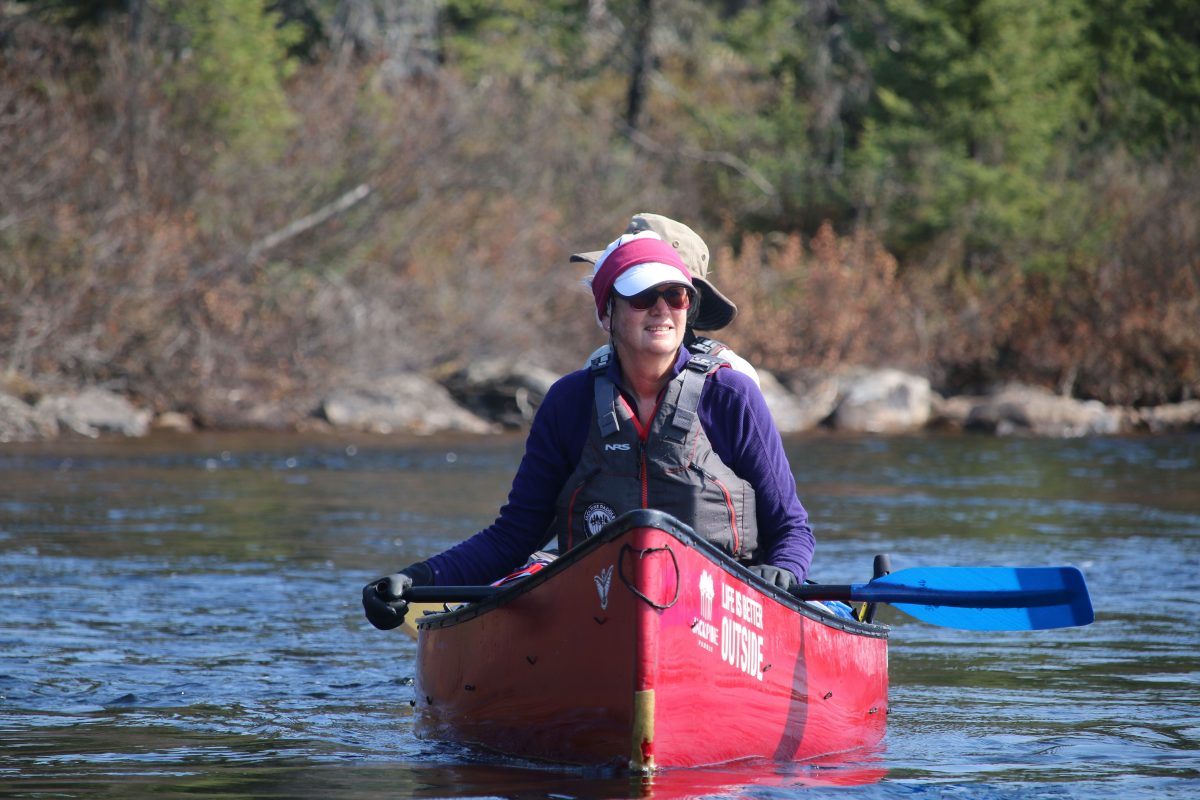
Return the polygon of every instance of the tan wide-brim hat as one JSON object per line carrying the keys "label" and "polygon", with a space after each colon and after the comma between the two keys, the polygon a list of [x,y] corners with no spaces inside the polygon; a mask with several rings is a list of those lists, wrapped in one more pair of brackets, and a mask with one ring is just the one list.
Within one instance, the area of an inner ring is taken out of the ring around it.
{"label": "tan wide-brim hat", "polygon": [[[737,306],[719,291],[707,278],[710,264],[709,251],[702,238],[690,228],[682,223],[660,215],[648,213],[639,213],[633,216],[624,233],[636,233],[648,230],[657,234],[673,246],[692,275],[694,285],[700,292],[700,305],[691,326],[698,330],[711,331],[726,327],[737,315]],[[591,251],[573,254],[569,261],[594,264],[604,251]]]}

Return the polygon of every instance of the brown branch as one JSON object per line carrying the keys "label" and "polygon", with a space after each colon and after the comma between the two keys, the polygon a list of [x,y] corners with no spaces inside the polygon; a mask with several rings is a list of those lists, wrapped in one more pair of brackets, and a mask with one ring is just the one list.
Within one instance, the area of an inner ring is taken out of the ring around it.
{"label": "brown branch", "polygon": [[323,223],[332,217],[347,210],[363,200],[371,193],[371,187],[366,184],[360,184],[334,201],[313,213],[294,221],[254,243],[249,250],[249,259],[253,260],[263,253],[304,232]]}
{"label": "brown branch", "polygon": [[737,172],[757,187],[766,196],[777,203],[779,195],[778,191],[767,178],[736,155],[723,151],[710,151],[692,147],[670,148],[660,144],[641,131],[626,126],[625,134],[634,145],[652,153],[675,155],[695,161],[721,164]]}

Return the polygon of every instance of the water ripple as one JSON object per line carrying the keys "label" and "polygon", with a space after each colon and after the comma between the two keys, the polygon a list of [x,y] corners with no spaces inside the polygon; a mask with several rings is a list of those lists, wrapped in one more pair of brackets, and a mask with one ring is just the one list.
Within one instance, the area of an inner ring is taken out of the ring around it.
{"label": "water ripple", "polygon": [[376,632],[361,617],[358,588],[377,574],[438,551],[491,521],[508,488],[520,441],[355,442],[277,438],[224,439],[175,437],[153,443],[83,443],[78,449],[17,447],[0,454],[0,795],[218,793],[230,796],[799,797],[1039,798],[1109,796],[1154,800],[1200,794],[1200,726],[1194,704],[1200,677],[1200,550],[1200,440],[1000,441],[973,437],[788,441],[800,492],[819,536],[814,576],[828,583],[865,581],[874,552],[891,552],[894,566],[1075,563],[1085,570],[1098,619],[1090,627],[1038,632],[976,633],[930,627],[884,607],[880,617],[892,625],[890,729],[881,750],[812,764],[751,764],[671,773],[643,781],[508,759],[413,737],[410,701],[416,647],[406,636]]}

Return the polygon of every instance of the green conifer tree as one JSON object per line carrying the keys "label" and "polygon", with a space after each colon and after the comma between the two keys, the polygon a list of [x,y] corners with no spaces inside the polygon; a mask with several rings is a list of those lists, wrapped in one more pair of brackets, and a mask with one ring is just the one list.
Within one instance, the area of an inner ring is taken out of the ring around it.
{"label": "green conifer tree", "polygon": [[283,23],[265,0],[154,0],[161,9],[185,34],[174,91],[176,99],[209,127],[218,151],[227,150],[250,157],[270,156],[282,145],[282,137],[296,121],[287,101],[284,82],[297,65],[287,52],[303,35],[297,26]]}

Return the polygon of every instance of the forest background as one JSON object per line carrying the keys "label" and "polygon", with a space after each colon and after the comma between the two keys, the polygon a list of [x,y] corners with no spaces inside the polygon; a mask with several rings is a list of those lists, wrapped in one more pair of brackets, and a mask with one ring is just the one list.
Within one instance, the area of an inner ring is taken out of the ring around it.
{"label": "forest background", "polygon": [[713,248],[713,281],[741,307],[738,320],[719,335],[754,363],[779,374],[849,365],[898,366],[927,376],[942,394],[970,392],[1012,379],[1111,404],[1152,405],[1200,397],[1200,18],[1191,0],[281,0],[0,0],[0,380],[14,392],[102,385],[157,411],[178,410],[212,423],[240,404],[270,401],[303,410],[333,384],[400,372],[439,374],[479,359],[520,359],[561,371],[576,368],[600,339],[572,252],[603,248],[639,210],[661,213],[691,224]]}

